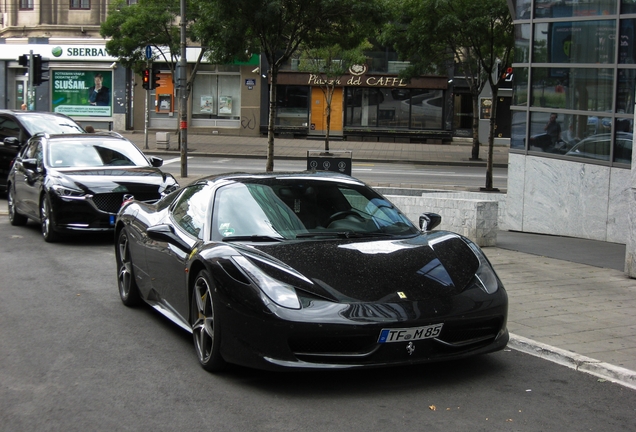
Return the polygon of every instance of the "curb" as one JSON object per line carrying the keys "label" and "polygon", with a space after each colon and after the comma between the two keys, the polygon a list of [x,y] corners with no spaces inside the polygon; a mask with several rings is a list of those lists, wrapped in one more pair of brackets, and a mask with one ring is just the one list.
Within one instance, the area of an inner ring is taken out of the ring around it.
{"label": "curb", "polygon": [[636,372],[572,352],[535,341],[518,335],[510,334],[510,339],[508,345],[509,348],[525,353],[568,367],[572,369],[592,375],[602,379],[616,383],[631,389],[636,390]]}

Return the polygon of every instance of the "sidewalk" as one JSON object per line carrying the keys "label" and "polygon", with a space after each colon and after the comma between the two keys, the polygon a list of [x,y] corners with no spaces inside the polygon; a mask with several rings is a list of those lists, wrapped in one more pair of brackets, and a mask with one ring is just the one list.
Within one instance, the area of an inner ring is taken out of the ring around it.
{"label": "sidewalk", "polygon": [[[493,264],[509,295],[509,309],[508,326],[512,336],[508,347],[532,354],[631,388],[636,390],[636,279],[631,279],[623,272],[625,245],[580,239],[512,232],[501,232],[496,247],[485,248],[484,251]],[[442,145],[368,142],[332,141],[329,150],[351,150],[355,162],[401,162],[442,165],[486,165],[487,145],[480,148],[480,160],[471,162],[471,144],[465,142]],[[237,157],[266,157],[267,141],[265,137],[248,138],[219,135],[200,135],[188,134],[188,153],[192,156]],[[324,141],[315,140],[275,138],[275,159],[305,159],[309,150],[322,150]],[[175,134],[170,134],[170,150],[158,150],[153,132],[148,137],[147,153],[175,157],[179,154]],[[508,146],[494,146],[493,166],[506,167],[508,159]],[[121,133],[143,150],[145,145],[144,133]],[[195,179],[180,179],[184,185]],[[0,213],[6,214],[6,203]]]}

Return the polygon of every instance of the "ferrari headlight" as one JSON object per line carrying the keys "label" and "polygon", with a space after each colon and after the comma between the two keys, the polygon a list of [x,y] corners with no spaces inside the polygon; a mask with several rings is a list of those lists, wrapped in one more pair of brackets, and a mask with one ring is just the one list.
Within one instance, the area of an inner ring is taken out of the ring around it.
{"label": "ferrari headlight", "polygon": [[468,244],[475,254],[479,261],[479,267],[476,272],[475,277],[479,282],[481,287],[486,293],[491,294],[495,293],[498,289],[499,284],[497,276],[481,250],[476,244],[469,242]]}
{"label": "ferrari headlight", "polygon": [[275,279],[266,274],[245,257],[241,256],[233,256],[232,258],[237,265],[246,273],[253,282],[257,284],[262,291],[274,302],[280,306],[291,309],[300,309],[300,302],[297,296],[295,289],[291,286]]}
{"label": "ferrari headlight", "polygon": [[61,185],[53,185],[51,188],[59,197],[64,198],[71,198],[69,199],[78,198],[84,198],[85,194],[82,190],[68,187]]}

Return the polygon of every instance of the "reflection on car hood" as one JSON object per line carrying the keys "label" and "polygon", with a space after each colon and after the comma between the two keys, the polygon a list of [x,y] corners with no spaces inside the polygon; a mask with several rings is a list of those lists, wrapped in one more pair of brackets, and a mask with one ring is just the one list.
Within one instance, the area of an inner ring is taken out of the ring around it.
{"label": "reflection on car hood", "polygon": [[115,168],[98,168],[78,169],[74,168],[62,169],[56,169],[57,173],[70,179],[81,188],[86,191],[90,191],[94,193],[121,192],[143,191],[147,190],[156,192],[158,186],[165,184],[167,175],[157,168],[153,167],[117,167]]}
{"label": "reflection on car hood", "polygon": [[[472,279],[479,266],[478,260],[464,240],[454,233],[440,231],[429,234],[423,234],[407,239],[381,240],[376,239],[357,239],[287,242],[264,245],[256,245],[251,248],[240,248],[248,258],[252,255],[252,261],[272,276],[319,296],[338,301],[387,302],[407,299],[414,301],[437,299],[461,292]],[[297,280],[285,279],[285,275],[275,270],[275,259],[291,267],[313,283],[304,285]],[[272,265],[267,264],[272,259]]]}

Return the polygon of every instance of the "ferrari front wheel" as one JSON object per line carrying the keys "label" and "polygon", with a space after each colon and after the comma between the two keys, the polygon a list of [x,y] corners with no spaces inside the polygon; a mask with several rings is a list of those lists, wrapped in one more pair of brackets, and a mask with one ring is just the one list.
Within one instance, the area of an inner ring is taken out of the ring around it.
{"label": "ferrari front wheel", "polygon": [[140,295],[138,287],[134,278],[133,267],[129,245],[129,239],[126,231],[122,229],[119,234],[117,240],[115,254],[116,252],[117,275],[119,292],[121,300],[126,306],[132,307],[140,304]]}
{"label": "ferrari front wheel", "polygon": [[207,271],[201,271],[196,278],[192,294],[190,318],[193,336],[194,346],[200,363],[203,368],[211,373],[223,369],[225,363],[220,353],[220,325],[218,317],[215,313],[217,309],[214,301],[212,279]]}

